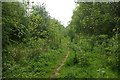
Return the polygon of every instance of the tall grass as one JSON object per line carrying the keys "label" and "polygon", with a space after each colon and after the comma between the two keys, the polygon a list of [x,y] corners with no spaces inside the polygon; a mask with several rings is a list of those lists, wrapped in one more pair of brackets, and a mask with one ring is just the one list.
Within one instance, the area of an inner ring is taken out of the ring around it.
{"label": "tall grass", "polygon": [[78,41],[74,43],[74,42],[69,44],[70,50],[70,54],[67,60],[61,70],[62,71],[59,71],[61,75],[60,75],[57,77],[66,78],[64,77],[71,78],[102,78],[117,78],[118,76],[118,51],[118,41],[114,37],[110,38],[107,37],[107,35],[102,35],[95,37],[96,36],[88,37],[87,37],[83,39],[80,38]]}

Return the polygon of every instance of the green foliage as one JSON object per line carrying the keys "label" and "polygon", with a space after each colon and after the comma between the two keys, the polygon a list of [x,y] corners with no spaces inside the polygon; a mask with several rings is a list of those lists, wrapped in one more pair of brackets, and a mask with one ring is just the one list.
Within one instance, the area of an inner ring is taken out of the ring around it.
{"label": "green foliage", "polygon": [[120,28],[119,24],[120,20],[120,14],[119,16],[120,10],[119,11],[120,5],[120,3],[79,3],[79,4],[75,9],[73,13],[72,19],[66,29],[64,27],[59,21],[51,17],[47,11],[45,9],[45,5],[43,4],[32,5],[32,8],[26,6],[29,6],[29,2],[24,4],[19,2],[13,3],[15,2],[3,2],[2,5],[2,15],[3,13],[2,22],[2,31],[3,33],[2,42],[3,50],[2,48],[3,56],[3,69],[2,67],[3,73],[3,78],[49,78],[56,70],[68,52],[69,52],[69,55],[66,61],[59,71],[60,75],[54,77],[63,78],[115,78],[119,77],[120,55],[118,42],[119,44]]}
{"label": "green foliage", "polygon": [[[118,76],[118,65],[119,67],[118,62],[118,51],[117,53],[118,49],[117,40],[112,38],[115,38],[113,37],[109,39],[106,35],[101,35],[97,37],[93,36],[91,37],[85,37],[84,35],[84,39],[81,39],[83,36],[80,37],[79,42],[76,43],[78,44],[73,43],[69,44],[70,50],[70,54],[68,58],[65,63],[65,64],[59,72],[60,74],[62,74],[57,77],[64,78],[117,78]],[[94,43],[92,42],[93,40],[94,42]],[[101,41],[100,39],[101,37]]]}
{"label": "green foliage", "polygon": [[5,47],[8,45],[11,45],[11,41],[13,43],[15,43],[19,41],[24,41],[22,40],[26,37],[27,38],[28,31],[27,30],[27,26],[24,26],[27,24],[25,23],[27,19],[28,18],[24,17],[26,13],[26,10],[24,9],[24,5],[19,2],[14,2],[16,3],[12,2],[8,2],[10,3],[3,2],[2,5],[2,15],[3,13],[2,18],[2,31],[3,35],[2,33],[3,38],[2,39],[3,43],[2,46]]}
{"label": "green foliage", "polygon": [[23,4],[19,2],[15,3],[11,2],[5,3],[7,2],[4,2],[2,11],[3,15],[2,20],[4,21],[2,22],[3,26],[2,30],[3,32],[3,51],[2,49],[3,55],[3,78],[41,78],[50,77],[50,76],[61,62],[62,61],[59,61],[61,58],[62,60],[65,55],[66,51],[63,46],[65,42],[63,42],[64,35],[65,29],[58,20],[54,19],[53,19],[49,16],[47,10],[46,12],[44,4],[40,5],[41,4],[33,5],[32,4],[31,12],[29,7],[26,6],[30,5],[27,3]]}
{"label": "green foliage", "polygon": [[[95,34],[93,35],[107,34],[108,36],[112,36],[114,35],[114,31],[113,33],[112,31],[119,22],[118,23],[119,17],[117,14],[118,14],[118,12],[114,10],[120,7],[119,6],[115,6],[115,5],[119,5],[119,3],[93,3],[95,4],[91,3],[79,3],[79,7],[78,5],[74,11],[74,15],[73,13],[72,19],[69,25],[70,29],[70,33],[71,31],[74,27],[74,31],[78,34],[81,33],[85,35],[91,35]],[[119,27],[120,27],[120,26],[116,26]],[[111,8],[112,7],[114,8]]]}
{"label": "green foliage", "polygon": [[[74,68],[77,69],[75,72],[75,75],[73,74],[75,78],[79,78],[78,77],[82,78],[86,77],[91,78],[105,78],[118,77],[119,73],[118,69],[120,69],[119,66],[119,55],[118,42],[120,41],[118,36],[119,34],[119,17],[120,17],[118,14],[120,11],[120,10],[117,9],[120,7],[120,2],[116,3],[81,3],[77,2],[78,5],[74,10],[73,14],[72,19],[67,27],[67,31],[69,38],[70,36],[71,43],[70,41],[69,46],[71,49],[71,54],[65,64],[66,64],[66,68],[63,69],[69,68],[69,64],[71,68],[72,67],[76,67]],[[62,75],[59,77],[64,77],[68,76],[69,78],[69,73],[67,72],[61,71]],[[74,62],[74,58],[77,63],[75,64],[73,64]],[[79,73],[77,75],[76,73]],[[79,75],[80,74],[82,74],[83,75]],[[83,72],[84,70],[84,74]],[[65,73],[67,74],[64,74]]]}

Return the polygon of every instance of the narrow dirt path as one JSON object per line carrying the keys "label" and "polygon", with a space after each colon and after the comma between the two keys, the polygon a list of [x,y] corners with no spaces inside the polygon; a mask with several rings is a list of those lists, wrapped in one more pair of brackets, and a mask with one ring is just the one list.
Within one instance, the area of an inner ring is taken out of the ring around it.
{"label": "narrow dirt path", "polygon": [[59,66],[55,72],[55,75],[59,75],[61,74],[57,72],[61,69],[61,68],[69,55],[69,47],[67,53],[67,54],[64,59],[60,66]]}

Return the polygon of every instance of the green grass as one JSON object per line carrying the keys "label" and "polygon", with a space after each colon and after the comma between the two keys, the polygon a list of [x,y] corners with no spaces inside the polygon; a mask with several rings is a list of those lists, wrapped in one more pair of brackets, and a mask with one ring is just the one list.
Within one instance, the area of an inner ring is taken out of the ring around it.
{"label": "green grass", "polygon": [[[69,40],[69,38],[64,38],[61,43],[60,47],[57,49],[56,50],[54,49],[40,47],[36,48],[32,48],[19,46],[19,47],[12,46],[8,48],[8,55],[11,54],[11,56],[9,56],[8,60],[4,60],[4,58],[3,59],[4,61],[3,66],[3,79],[4,77],[11,78],[117,78],[118,76],[118,74],[116,68],[117,63],[117,59],[115,54],[109,54],[111,55],[106,54],[108,53],[105,49],[103,44],[99,45],[96,44],[93,48],[93,50],[92,51],[90,46],[89,48],[90,45],[85,46],[88,42],[86,41],[84,45],[84,42],[79,44],[70,43]],[[68,51],[68,47],[70,52],[68,57],[64,64],[58,72],[61,75],[56,75],[54,74],[56,70],[60,65],[62,62]],[[115,49],[114,47],[114,53],[115,51],[116,47]],[[112,49],[112,47],[109,48]],[[102,47],[104,48],[101,48]],[[99,50],[100,49],[102,50]]]}
{"label": "green grass", "polygon": [[46,49],[41,47],[35,48],[31,48],[27,47],[23,46],[25,47],[19,45],[8,47],[8,51],[11,55],[8,60],[4,60],[3,67],[3,78],[7,77],[8,78],[44,78],[55,77],[54,74],[54,73],[58,67],[59,67],[62,62],[64,58],[67,53],[67,48],[68,50],[67,43],[65,40],[62,40],[62,42],[60,46],[57,50],[51,49],[49,48],[45,50]]}
{"label": "green grass", "polygon": [[[75,44],[71,44],[73,45],[70,45],[70,52],[69,56],[66,61],[64,65],[62,67],[60,71],[58,72],[61,74],[56,77],[61,78],[118,78],[118,74],[116,70],[116,67],[114,66],[117,66],[116,57],[114,54],[112,54],[109,56],[108,56],[106,51],[104,49],[104,45],[100,45],[96,46],[96,48],[91,51],[89,50],[84,51],[85,49],[84,50],[82,46],[83,45],[79,46]],[[75,63],[75,60],[77,60],[77,63]],[[88,47],[87,45],[87,49],[89,49]],[[101,51],[100,53],[100,48],[101,50]],[[103,47],[101,48],[99,47]]]}
{"label": "green grass", "polygon": [[[74,64],[74,65],[69,62],[71,62],[71,56],[74,57],[73,55],[69,55],[68,60],[70,61],[66,61],[66,63],[61,69],[59,72],[61,74],[57,77],[62,78],[116,78],[118,77],[117,72],[112,71],[110,66],[107,66],[106,63],[107,61],[106,56],[102,55],[98,55],[95,53],[88,56],[92,57],[91,58],[91,61],[89,61],[89,65],[87,66],[81,66],[78,64]],[[70,52],[70,54],[74,54],[72,53]],[[71,65],[67,65],[70,63]]]}

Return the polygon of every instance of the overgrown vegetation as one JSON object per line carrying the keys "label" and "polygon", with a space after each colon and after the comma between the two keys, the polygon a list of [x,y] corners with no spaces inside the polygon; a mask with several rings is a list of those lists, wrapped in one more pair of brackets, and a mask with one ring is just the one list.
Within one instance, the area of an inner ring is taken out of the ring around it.
{"label": "overgrown vegetation", "polygon": [[92,3],[77,3],[78,5],[74,11],[71,22],[70,23],[67,28],[67,32],[70,37],[70,39],[69,48],[71,49],[70,54],[71,54],[68,58],[63,68],[61,69],[60,74],[62,74],[57,77],[76,78],[115,78],[119,77],[120,70],[119,66],[120,62],[119,57],[119,44],[118,44],[120,40],[120,23],[119,21],[120,17],[119,13],[120,14],[119,10],[120,8],[120,2],[116,3],[94,3],[90,2]]}
{"label": "overgrown vegetation", "polygon": [[2,22],[3,40],[2,44],[3,48],[3,77],[12,78],[16,77],[17,78],[30,78],[28,77],[35,78],[39,78],[48,76],[49,78],[50,73],[53,73],[57,67],[57,66],[62,62],[58,60],[62,59],[65,55],[66,51],[63,46],[67,46],[63,40],[64,40],[64,36],[65,30],[64,26],[57,20],[56,19],[52,19],[48,13],[45,9],[45,5],[43,4],[33,5],[31,9],[30,10],[28,6],[27,8],[28,3],[12,2],[3,2],[2,5],[2,14],[3,12],[2,18]]}
{"label": "overgrown vegetation", "polygon": [[3,58],[2,66],[3,78],[50,78],[54,73],[59,65],[60,65],[64,58],[67,53],[67,49],[69,48],[70,49],[70,53],[65,63],[62,67],[60,71],[58,72],[61,74],[54,77],[61,78],[118,78],[120,75],[120,53],[119,49],[120,33],[120,2],[98,3],[75,3],[78,5],[74,10],[73,14],[72,19],[66,29],[58,20],[52,18],[49,14],[45,9],[45,5],[43,4],[32,5],[32,8],[28,7],[31,3],[11,2],[3,2],[2,5],[2,54]]}

